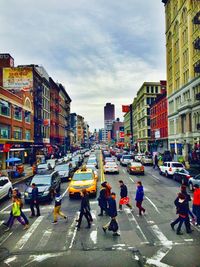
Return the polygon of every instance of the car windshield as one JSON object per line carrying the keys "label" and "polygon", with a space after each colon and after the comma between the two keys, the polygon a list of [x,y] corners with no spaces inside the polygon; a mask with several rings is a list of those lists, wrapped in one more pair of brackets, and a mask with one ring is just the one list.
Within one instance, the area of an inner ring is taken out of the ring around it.
{"label": "car windshield", "polygon": [[106,166],[116,166],[118,165],[114,162],[108,162],[107,161]]}
{"label": "car windshield", "polygon": [[92,180],[93,178],[92,177],[92,173],[75,173],[73,177],[73,180],[76,181],[77,181]]}
{"label": "car windshield", "polygon": [[180,163],[174,163],[173,162],[172,167],[181,167],[182,169],[183,165]]}
{"label": "car windshield", "polygon": [[50,185],[51,183],[51,176],[47,175],[37,175],[35,176],[34,176],[31,182],[31,184],[34,183],[38,186],[43,186]]}
{"label": "car windshield", "polygon": [[132,156],[130,155],[125,155],[127,156],[123,156],[123,159],[132,159]]}
{"label": "car windshield", "polygon": [[40,164],[36,167],[39,169],[47,169],[48,168],[47,164]]}
{"label": "car windshield", "polygon": [[86,165],[86,168],[94,170],[96,170],[96,167],[93,165]]}
{"label": "car windshield", "polygon": [[94,159],[90,159],[89,158],[88,163],[96,163],[96,160]]}
{"label": "car windshield", "polygon": [[55,168],[56,171],[67,171],[69,168],[69,166],[67,165],[57,165]]}

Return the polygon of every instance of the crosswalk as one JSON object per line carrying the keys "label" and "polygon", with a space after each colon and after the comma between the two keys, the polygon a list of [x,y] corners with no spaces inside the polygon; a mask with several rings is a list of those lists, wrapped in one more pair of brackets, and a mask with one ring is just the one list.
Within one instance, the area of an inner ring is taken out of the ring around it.
{"label": "crosswalk", "polygon": [[[152,243],[152,238],[148,237],[153,235],[154,244],[160,246],[160,249],[152,257],[147,259],[147,262],[156,266],[160,266],[167,267],[167,265],[162,265],[160,264],[165,255],[171,250],[173,246],[186,243],[191,245],[194,241],[193,237],[186,239],[174,236],[174,240],[169,240],[149,215],[137,217],[137,215],[128,208],[124,208],[124,211],[118,215],[118,219],[121,236],[115,239],[111,238],[111,234],[109,233],[105,235],[102,230],[102,225],[110,219],[106,217],[97,218],[96,202],[90,204],[93,208],[91,211],[93,219],[91,230],[84,230],[85,223],[84,221],[80,232],[77,232],[76,224],[77,224],[76,220],[78,217],[78,212],[74,212],[73,216],[71,216],[67,222],[61,218],[57,225],[52,225],[49,217],[49,213],[44,214],[32,221],[29,229],[25,231],[22,231],[21,225],[15,224],[10,232],[7,232],[2,235],[0,239],[0,246],[8,247],[14,254],[20,251],[24,251],[29,250],[37,252],[44,251],[49,251],[53,252],[55,250],[60,252],[75,249],[80,246],[84,236],[88,241],[85,246],[91,249],[102,248],[104,244],[104,240],[105,238],[108,249],[109,245],[111,250],[130,250],[137,246],[144,246]],[[0,221],[0,229],[3,229],[2,221]],[[127,238],[127,236],[131,237],[132,242]],[[10,247],[10,244],[15,244],[14,247]],[[151,232],[151,235],[147,234],[147,231]],[[7,242],[12,238],[13,242]]]}

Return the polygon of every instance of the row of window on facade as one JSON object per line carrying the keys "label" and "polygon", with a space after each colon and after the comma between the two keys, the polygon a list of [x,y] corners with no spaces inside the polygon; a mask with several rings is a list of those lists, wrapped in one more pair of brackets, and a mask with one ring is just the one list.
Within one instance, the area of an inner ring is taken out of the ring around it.
{"label": "row of window on facade", "polygon": [[31,123],[31,115],[30,111],[24,110],[21,109],[23,108],[14,105],[10,105],[12,104],[8,102],[3,100],[0,100],[0,115],[4,116],[9,117],[11,118],[12,106],[13,108],[13,117],[15,120],[22,121],[24,115],[24,119],[26,123]]}
{"label": "row of window on facade", "polygon": [[[171,114],[180,107],[181,104],[191,100],[191,95],[190,90],[187,90],[187,91],[175,98],[175,102],[174,100],[171,100],[169,103],[169,114]],[[200,94],[200,84],[194,87],[193,88],[193,92],[192,96],[194,101],[199,101],[196,98],[196,96],[199,92]]]}
{"label": "row of window on facade", "polygon": [[13,127],[13,131],[11,133],[11,126],[7,125],[0,124],[0,138],[3,139],[9,139],[13,138],[11,139],[22,140],[31,140],[31,131],[29,130],[25,130],[24,135],[23,137],[23,132],[22,128],[18,127]]}
{"label": "row of window on facade", "polygon": [[138,138],[151,138],[151,130],[149,129],[144,129],[146,130],[142,130],[138,131]]}
{"label": "row of window on facade", "polygon": [[151,121],[151,127],[159,127],[163,125],[165,121],[166,123],[167,119],[167,114],[165,113],[161,113],[163,114],[159,114],[155,119],[154,117]]}
{"label": "row of window on facade", "polygon": [[162,101],[156,106],[151,109],[151,115],[154,115],[158,113],[165,112],[165,111],[167,108],[167,103],[164,99],[164,101]]}

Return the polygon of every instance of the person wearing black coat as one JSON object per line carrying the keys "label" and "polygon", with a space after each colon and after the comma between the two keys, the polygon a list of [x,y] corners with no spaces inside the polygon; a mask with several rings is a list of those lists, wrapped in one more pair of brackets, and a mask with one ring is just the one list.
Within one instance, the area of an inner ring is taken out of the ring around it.
{"label": "person wearing black coat", "polygon": [[90,212],[90,207],[88,195],[86,189],[83,189],[81,192],[81,198],[82,196],[81,203],[79,219],[77,221],[78,223],[76,227],[77,227],[77,230],[80,230],[80,228],[82,220],[83,215],[84,215],[87,221],[88,225],[86,228],[91,228],[91,221],[93,220]]}
{"label": "person wearing black coat", "polygon": [[188,211],[189,213],[188,204],[185,195],[181,193],[179,193],[178,196],[174,202],[175,205],[177,209],[177,214],[180,216],[177,219],[170,224],[172,229],[174,230],[174,227],[178,222],[179,224],[176,231],[177,235],[182,235],[181,229],[183,222],[185,223],[186,231],[187,233],[191,233],[193,231],[190,229],[190,225],[188,225],[187,220],[189,220],[188,217]]}
{"label": "person wearing black coat", "polygon": [[[123,199],[128,197],[128,191],[127,187],[122,180],[119,180],[120,188],[120,196],[121,198],[119,204],[119,210],[122,211],[122,204],[121,204]],[[131,210],[132,208],[132,206],[128,203],[124,204],[129,207]]]}
{"label": "person wearing black coat", "polygon": [[[109,221],[106,225],[105,224],[102,228],[105,233],[108,228],[112,220],[115,220],[117,224],[116,218],[117,216],[117,208],[116,199],[116,195],[113,191],[108,199],[108,214],[111,218],[111,221]],[[117,231],[113,233],[113,236],[118,236],[120,235]]]}
{"label": "person wearing black coat", "polygon": [[102,186],[100,192],[98,199],[98,203],[100,207],[101,211],[100,210],[100,214],[97,215],[99,216],[103,216],[103,212],[104,210],[106,214],[107,212],[107,203],[106,190],[106,186],[105,188],[104,183],[102,183],[101,186]]}
{"label": "person wearing black coat", "polygon": [[35,183],[32,183],[32,191],[30,204],[31,214],[30,218],[31,218],[35,216],[35,212],[34,207],[35,205],[37,212],[37,216],[40,216],[39,199],[38,201],[38,189]]}

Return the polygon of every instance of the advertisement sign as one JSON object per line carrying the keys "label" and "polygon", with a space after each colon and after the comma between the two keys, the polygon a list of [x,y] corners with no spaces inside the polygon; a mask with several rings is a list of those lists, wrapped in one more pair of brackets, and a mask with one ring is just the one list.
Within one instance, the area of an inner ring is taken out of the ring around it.
{"label": "advertisement sign", "polygon": [[33,76],[32,69],[27,67],[16,67],[12,68],[3,68],[3,87],[7,89],[11,89],[23,91],[28,91],[32,89],[33,87]]}
{"label": "advertisement sign", "polygon": [[126,113],[130,111],[130,106],[128,105],[122,105],[122,112],[125,112]]}
{"label": "advertisement sign", "polygon": [[120,132],[120,139],[124,138],[124,132]]}

